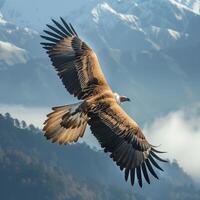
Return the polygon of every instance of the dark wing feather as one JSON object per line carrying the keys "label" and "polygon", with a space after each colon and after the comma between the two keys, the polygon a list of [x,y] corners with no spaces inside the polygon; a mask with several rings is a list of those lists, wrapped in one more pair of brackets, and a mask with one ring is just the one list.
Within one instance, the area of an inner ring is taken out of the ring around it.
{"label": "dark wing feather", "polygon": [[89,124],[92,132],[97,139],[101,145],[105,152],[110,152],[110,156],[116,163],[125,173],[125,180],[128,180],[129,174],[130,176],[131,184],[134,184],[135,177],[135,173],[136,173],[138,181],[140,187],[142,187],[142,174],[146,181],[150,183],[148,171],[156,178],[158,177],[152,166],[153,164],[157,169],[162,170],[160,166],[158,165],[156,160],[165,161],[157,156],[158,151],[146,140],[141,130],[135,121],[128,116],[122,109],[118,104],[113,101],[106,100],[94,110],[89,114],[90,116]]}
{"label": "dark wing feather", "polygon": [[68,91],[79,99],[85,99],[93,95],[98,94],[100,90],[105,89],[110,89],[101,70],[98,60],[93,50],[84,42],[80,39],[71,24],[68,25],[62,17],[60,23],[54,20],[52,20],[55,26],[47,25],[50,30],[43,30],[48,35],[42,35],[40,36],[48,42],[42,42],[43,48],[46,49],[52,63],[56,70],[64,85]]}

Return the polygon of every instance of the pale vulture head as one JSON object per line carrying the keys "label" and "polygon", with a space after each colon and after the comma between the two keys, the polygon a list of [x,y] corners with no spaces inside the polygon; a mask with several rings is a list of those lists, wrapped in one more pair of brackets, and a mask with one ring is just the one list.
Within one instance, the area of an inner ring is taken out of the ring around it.
{"label": "pale vulture head", "polygon": [[115,98],[118,104],[119,104],[126,101],[131,101],[128,97],[124,96],[120,96],[118,93],[114,93]]}

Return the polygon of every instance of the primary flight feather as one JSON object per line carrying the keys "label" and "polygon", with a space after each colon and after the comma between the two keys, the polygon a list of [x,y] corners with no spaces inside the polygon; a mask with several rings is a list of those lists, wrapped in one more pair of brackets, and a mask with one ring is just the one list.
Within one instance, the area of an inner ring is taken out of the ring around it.
{"label": "primary flight feather", "polygon": [[56,107],[52,108],[53,112],[47,115],[47,119],[44,123],[43,129],[45,137],[53,142],[64,144],[75,142],[81,137],[83,137],[87,124],[89,125],[93,135],[96,137],[105,152],[109,152],[111,157],[125,174],[126,182],[130,176],[132,186],[136,177],[141,188],[142,186],[142,176],[150,184],[149,172],[158,180],[158,176],[153,168],[162,169],[157,163],[157,160],[167,162],[159,157],[156,153],[162,153],[149,143],[146,139],[137,123],[121,108],[120,103],[131,100],[127,97],[118,95],[112,91],[107,82],[102,71],[95,52],[82,40],[81,40],[71,24],[67,24],[62,17],[60,22],[52,20],[55,26],[47,25],[48,29],[43,31],[47,34],[40,36],[48,42],[41,43],[44,49],[46,49],[51,61],[68,92],[78,98],[81,102],[75,104]]}

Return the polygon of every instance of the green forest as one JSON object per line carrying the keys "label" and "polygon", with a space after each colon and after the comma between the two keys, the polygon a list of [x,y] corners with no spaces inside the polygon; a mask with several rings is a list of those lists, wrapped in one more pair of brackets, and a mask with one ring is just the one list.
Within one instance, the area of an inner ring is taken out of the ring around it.
{"label": "green forest", "polygon": [[160,180],[156,180],[151,177],[152,181],[151,185],[145,185],[141,190],[136,183],[133,187],[124,181],[123,175],[118,168],[114,166],[108,155],[104,154],[103,152],[92,149],[84,143],[64,146],[61,146],[51,143],[44,138],[41,131],[32,125],[27,125],[25,121],[20,121],[11,117],[8,112],[4,115],[0,115],[0,188],[0,199],[5,200],[29,199],[52,200],[98,200],[102,199],[109,200],[119,199],[130,200],[164,199],[183,200],[198,200],[200,195],[199,185],[196,185],[190,177],[184,173],[175,161],[165,166],[165,173],[161,174]]}

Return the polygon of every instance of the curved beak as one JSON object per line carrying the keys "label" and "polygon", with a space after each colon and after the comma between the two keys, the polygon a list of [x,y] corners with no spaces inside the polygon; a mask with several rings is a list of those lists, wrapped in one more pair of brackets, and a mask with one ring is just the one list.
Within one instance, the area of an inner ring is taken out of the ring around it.
{"label": "curved beak", "polygon": [[131,101],[131,99],[127,97],[126,100],[127,101]]}
{"label": "curved beak", "polygon": [[132,101],[129,99],[131,98],[129,98],[125,96],[120,96],[120,102]]}

